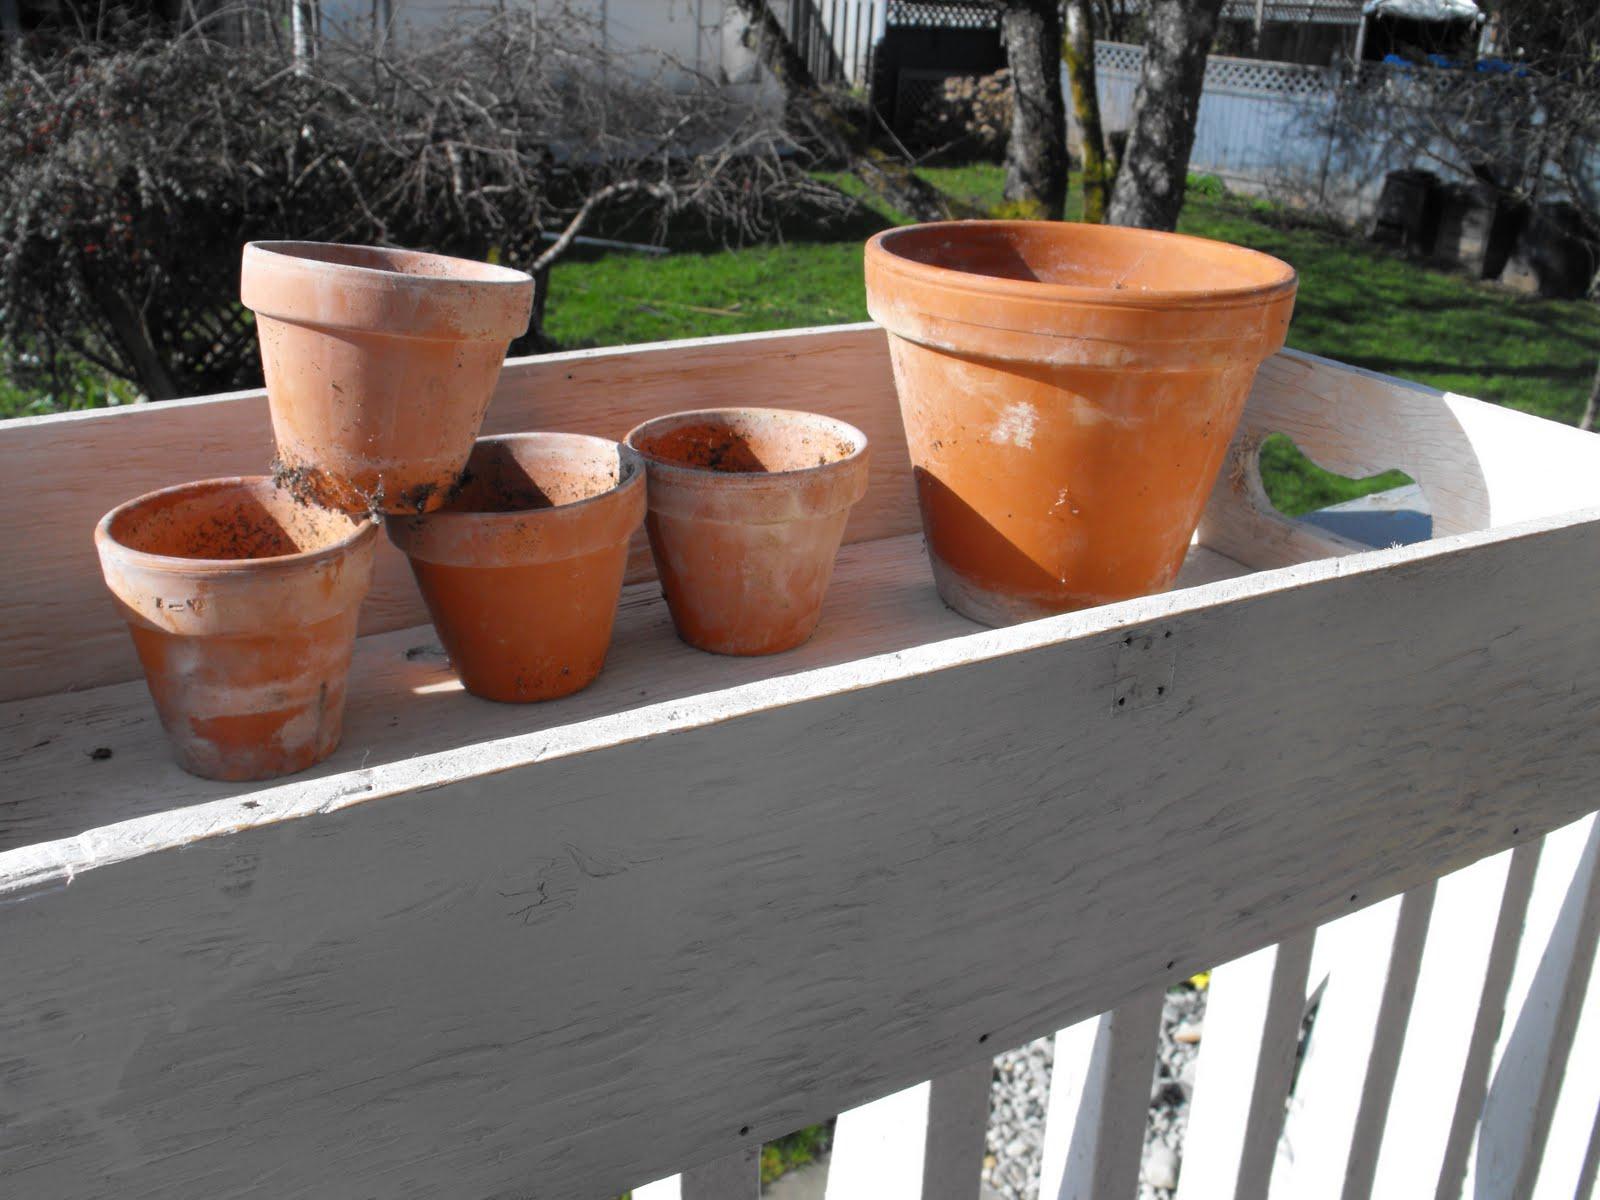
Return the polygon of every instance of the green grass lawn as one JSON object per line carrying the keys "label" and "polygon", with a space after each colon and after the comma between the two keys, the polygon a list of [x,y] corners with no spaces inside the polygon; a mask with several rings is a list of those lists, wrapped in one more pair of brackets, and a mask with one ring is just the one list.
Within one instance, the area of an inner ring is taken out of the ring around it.
{"label": "green grass lawn", "polygon": [[[1572,423],[1578,419],[1600,344],[1600,310],[1592,304],[1531,299],[1411,262],[1329,227],[1302,221],[1245,198],[1190,193],[1179,230],[1261,249],[1292,262],[1302,277],[1289,344],[1296,348]],[[547,324],[550,334],[567,345],[586,346],[866,320],[859,242],[871,229],[889,224],[896,214],[879,211],[876,219],[770,246],[654,258],[623,253],[566,262],[556,268]],[[1308,464],[1285,440],[1267,444],[1262,465],[1273,499],[1286,512],[1297,513],[1396,484],[1404,478],[1390,472],[1361,483],[1333,476]],[[926,169],[925,176],[977,215],[1001,203],[1002,171],[993,165]],[[830,176],[831,181],[860,195],[853,180]],[[1068,216],[1082,200],[1075,187]]]}

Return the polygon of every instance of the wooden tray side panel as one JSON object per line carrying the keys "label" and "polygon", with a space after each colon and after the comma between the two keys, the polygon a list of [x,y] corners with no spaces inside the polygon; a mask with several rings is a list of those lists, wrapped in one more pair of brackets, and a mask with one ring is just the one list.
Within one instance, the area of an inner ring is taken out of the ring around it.
{"label": "wooden tray side panel", "polygon": [[[139,669],[126,631],[101,580],[91,534],[98,519],[116,504],[145,492],[197,478],[266,472],[274,454],[265,393],[259,392],[0,423],[0,477],[26,486],[36,521],[0,525],[0,615],[4,629],[4,652],[0,654],[0,702],[138,678]],[[520,358],[506,363],[484,427],[487,433],[540,429],[583,431],[617,438],[646,417],[683,408],[730,405],[792,407],[835,415],[864,429],[872,444],[872,475],[867,495],[854,512],[846,540],[869,540],[913,532],[920,527],[883,333],[872,324]],[[422,624],[428,619],[404,558],[383,540],[361,625],[363,635]],[[629,567],[634,581],[650,575],[649,554],[641,534]]]}
{"label": "wooden tray side panel", "polygon": [[1295,351],[1284,351],[1264,363],[1199,530],[1201,543],[1258,570],[1354,552],[1368,547],[1275,512],[1263,486],[1259,466],[1260,444],[1274,432],[1288,435],[1312,461],[1330,471],[1358,479],[1397,467],[1417,481],[1432,513],[1434,538],[1494,527],[1600,505],[1600,437],[1524,413]]}
{"label": "wooden tray side panel", "polygon": [[[1600,750],[1590,730],[1600,694],[1600,529],[1593,512],[1520,531],[1300,567],[1139,602],[1131,625],[1034,645],[1043,625],[966,638],[974,658],[935,671],[917,667],[938,645],[894,657],[903,675],[874,686],[868,662],[858,685],[724,720],[148,854],[7,898],[0,910],[0,1173],[19,1195],[285,1199],[340,1194],[594,1200],[944,1073],[1532,838],[1589,811]],[[1121,685],[1151,652],[1171,658],[1162,692],[1126,706]]]}

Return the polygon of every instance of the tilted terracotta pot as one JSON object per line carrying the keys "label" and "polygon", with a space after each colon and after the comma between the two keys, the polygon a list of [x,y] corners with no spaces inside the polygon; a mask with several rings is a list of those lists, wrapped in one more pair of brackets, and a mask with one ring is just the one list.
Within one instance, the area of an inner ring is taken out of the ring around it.
{"label": "tilted terracotta pot", "polygon": [[223,780],[261,780],[304,769],[325,758],[338,745],[358,611],[370,583],[377,523],[299,504],[265,477],[233,477],[191,483],[147,494],[110,511],[96,527],[95,540],[105,580],[123,610],[159,715],[181,766],[192,774]]}
{"label": "tilted terracotta pot", "polygon": [[602,438],[557,433],[528,433],[480,439],[472,452],[463,486],[445,508],[424,516],[391,518],[386,525],[390,540],[408,556],[438,634],[464,687],[475,695],[496,701],[519,702],[553,699],[583,689],[599,674],[607,653],[626,564],[629,539],[645,516],[644,468],[634,451]]}
{"label": "tilted terracotta pot", "polygon": [[416,513],[441,506],[455,486],[478,433],[510,341],[528,329],[534,284],[524,272],[482,263],[411,251],[299,242],[257,242],[244,249],[241,288],[242,303],[254,311],[278,455],[277,478],[304,500],[353,512]]}
{"label": "tilted terracotta pot", "polygon": [[629,433],[626,442],[646,459],[649,481],[648,529],[652,551],[674,624],[683,640],[701,649],[731,655],[762,655],[788,650],[808,640],[816,626],[851,507],[863,497],[869,476],[866,435],[848,424],[819,415],[775,409],[741,408],[679,413],[645,422]]}
{"label": "tilted terracotta pot", "polygon": [[865,261],[869,313],[886,329],[935,581],[946,604],[974,620],[997,626],[1150,593],[1170,586],[1184,557],[1260,363],[1283,346],[1297,286],[1293,268],[1262,253],[1197,238],[1116,227],[1054,222],[975,221],[931,224],[884,231],[867,242]]}

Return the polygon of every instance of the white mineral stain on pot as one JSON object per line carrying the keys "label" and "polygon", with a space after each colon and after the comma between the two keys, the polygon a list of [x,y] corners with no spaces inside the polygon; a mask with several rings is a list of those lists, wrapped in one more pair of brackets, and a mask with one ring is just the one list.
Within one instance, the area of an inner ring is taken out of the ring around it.
{"label": "white mineral stain on pot", "polygon": [[1007,406],[1002,412],[999,420],[991,431],[991,440],[998,444],[1010,444],[1022,448],[1031,447],[1038,420],[1038,413],[1030,403],[1018,402]]}

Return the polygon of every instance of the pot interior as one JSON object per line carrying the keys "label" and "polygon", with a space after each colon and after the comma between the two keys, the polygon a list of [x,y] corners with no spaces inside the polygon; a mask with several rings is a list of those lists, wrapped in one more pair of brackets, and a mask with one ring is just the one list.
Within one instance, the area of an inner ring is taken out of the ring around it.
{"label": "pot interior", "polygon": [[300,503],[265,477],[205,481],[153,494],[128,504],[113,515],[108,529],[114,541],[130,550],[171,557],[201,560],[235,560],[268,559],[323,549],[350,538],[364,523],[339,512],[311,507]]}
{"label": "pot interior", "polygon": [[286,257],[416,277],[491,283],[521,282],[527,278],[524,273],[488,263],[411,250],[312,242],[261,243],[263,250]]}
{"label": "pot interior", "polygon": [[1292,267],[1270,256],[1235,246],[1192,237],[1116,227],[1062,222],[940,222],[886,233],[881,244],[884,250],[907,261],[970,275],[1127,294],[1130,301],[1140,293],[1209,293],[1278,286],[1293,278]]}
{"label": "pot interior", "polygon": [[673,415],[649,422],[630,436],[631,444],[646,458],[679,467],[727,473],[774,473],[816,468],[851,457],[863,448],[860,434],[839,422],[811,414],[772,410],[714,410]]}
{"label": "pot interior", "polygon": [[496,513],[542,509],[577,503],[606,493],[629,481],[638,469],[637,458],[624,454],[617,444],[604,439],[579,435],[540,434],[479,440],[474,446],[460,490],[439,512]]}

